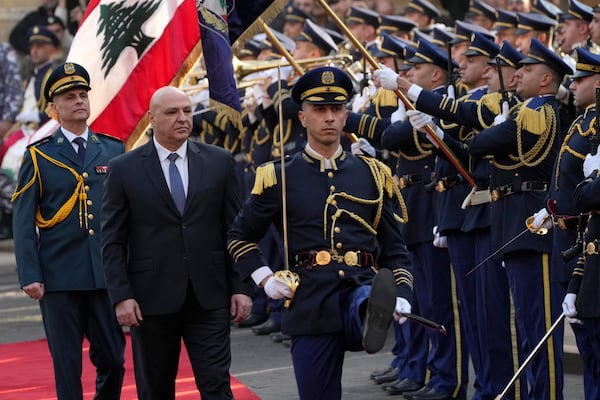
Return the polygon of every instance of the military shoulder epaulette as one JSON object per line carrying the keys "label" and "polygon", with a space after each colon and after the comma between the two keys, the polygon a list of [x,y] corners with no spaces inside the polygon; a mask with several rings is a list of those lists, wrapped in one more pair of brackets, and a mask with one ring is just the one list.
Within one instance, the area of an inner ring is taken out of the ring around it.
{"label": "military shoulder epaulette", "polygon": [[42,138],[27,145],[27,148],[32,147],[36,147],[40,145],[50,141],[55,136],[53,135],[49,135],[47,136]]}
{"label": "military shoulder epaulette", "polygon": [[480,101],[480,105],[485,107],[489,109],[493,114],[498,115],[501,113],[501,108],[502,96],[500,92],[494,92],[492,93],[488,93],[481,97]]}
{"label": "military shoulder epaulette", "polygon": [[375,95],[372,97],[371,102],[375,105],[381,107],[398,107],[398,98],[393,91],[381,88],[376,91]]}
{"label": "military shoulder epaulette", "polygon": [[101,136],[102,138],[106,138],[111,139],[115,141],[122,142],[122,141],[120,138],[113,136],[109,134],[97,132],[94,132],[90,134],[92,135]]}
{"label": "military shoulder epaulette", "polygon": [[517,126],[535,135],[539,135],[546,131],[547,125],[547,113],[548,111],[544,101],[544,98],[539,97],[535,97],[528,100],[520,107],[515,120]]}
{"label": "military shoulder epaulette", "polygon": [[275,168],[275,164],[281,160],[274,160],[261,165],[256,169],[256,173],[254,185],[251,194],[256,195],[261,195],[264,191],[264,190],[277,184],[277,178]]}

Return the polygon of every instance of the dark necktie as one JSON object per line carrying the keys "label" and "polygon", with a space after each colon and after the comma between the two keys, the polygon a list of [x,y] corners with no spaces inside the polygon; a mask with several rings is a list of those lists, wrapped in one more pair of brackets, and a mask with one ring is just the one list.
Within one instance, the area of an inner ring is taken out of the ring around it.
{"label": "dark necktie", "polygon": [[85,145],[85,139],[81,137],[76,137],[78,138],[73,139],[73,141],[78,147],[77,153],[82,163],[84,162],[86,150]]}
{"label": "dark necktie", "polygon": [[169,176],[171,189],[171,193],[174,201],[180,213],[183,214],[185,203],[185,193],[183,184],[180,173],[175,163],[178,157],[178,154],[172,153],[167,157],[170,161],[169,170]]}

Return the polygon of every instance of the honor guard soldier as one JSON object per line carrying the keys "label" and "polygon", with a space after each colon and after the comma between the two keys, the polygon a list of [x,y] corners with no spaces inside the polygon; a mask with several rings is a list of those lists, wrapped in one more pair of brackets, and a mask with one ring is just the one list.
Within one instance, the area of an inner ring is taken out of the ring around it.
{"label": "honor guard soldier", "polygon": [[600,45],[600,5],[593,8],[593,18],[589,24],[590,32],[590,40],[596,48]]}
{"label": "honor guard soldier", "polygon": [[124,145],[118,139],[92,132],[86,124],[90,112],[87,93],[90,89],[89,73],[79,64],[67,63],[55,68],[48,78],[43,93],[61,127],[53,134],[27,147],[19,174],[18,185],[13,196],[14,206],[14,239],[17,268],[21,287],[30,297],[39,301],[45,331],[53,361],[58,399],[81,399],[82,341],[85,336],[90,342],[90,358],[96,369],[96,398],[119,400],[124,372],[124,355],[125,339],[116,318],[107,289],[101,257],[100,236],[101,202],[108,160],[124,152]]}
{"label": "honor guard soldier", "polygon": [[295,38],[301,34],[306,20],[310,20],[310,16],[305,12],[299,8],[291,4],[286,7],[285,16],[283,29],[283,33],[290,38]]}
{"label": "honor guard soldier", "polygon": [[482,27],[489,31],[493,29],[495,23],[497,18],[495,9],[491,6],[481,1],[475,0],[471,0],[467,13],[466,12],[465,18],[473,23]]}
{"label": "honor guard soldier", "polygon": [[[393,183],[390,170],[374,158],[354,155],[343,151],[340,142],[346,113],[345,106],[352,90],[352,82],[346,73],[334,67],[319,67],[304,74],[294,86],[292,97],[302,108],[298,116],[307,131],[308,142],[305,148],[283,164],[275,161],[259,167],[252,194],[243,206],[228,236],[228,248],[240,269],[243,278],[252,280],[263,287],[271,298],[288,298],[288,308],[284,308],[282,319],[283,332],[292,335],[291,353],[300,399],[341,399],[342,366],[345,352],[365,350],[371,354],[382,349],[394,311],[397,318],[411,309],[408,299],[412,298],[412,273],[399,224],[407,219],[404,203]],[[289,257],[291,268],[284,274],[274,276],[256,245],[272,222],[282,232],[288,232]]]}
{"label": "honor guard soldier", "polygon": [[531,39],[535,38],[547,47],[550,48],[552,45],[553,33],[557,24],[556,20],[541,14],[535,13],[517,13],[518,28],[517,26],[515,45],[519,51],[525,55],[529,53]]}
{"label": "honor guard soldier", "polygon": [[410,0],[407,5],[404,11],[403,16],[414,21],[417,25],[418,30],[425,33],[430,33],[436,21],[440,16],[440,14],[436,6],[435,6],[427,0]]}
{"label": "honor guard soldier", "polygon": [[[582,48],[576,48],[573,54],[576,64],[576,71],[572,78],[570,88],[574,96],[574,105],[582,111],[571,125],[560,148],[555,164],[546,205],[531,217],[531,226],[535,232],[540,229],[552,229],[553,244],[551,258],[551,279],[560,283],[564,294],[577,263],[579,254],[574,253],[570,256],[567,250],[581,241],[580,234],[585,227],[586,217],[580,215],[574,203],[573,193],[576,187],[585,177],[581,171],[586,155],[591,152],[592,138],[596,137],[597,117],[595,91],[600,85],[600,57]],[[589,361],[593,346],[590,340],[589,332],[579,324],[570,324],[576,336],[577,345],[585,365]],[[584,381],[586,398],[594,398],[595,396],[588,397],[588,393],[596,387],[594,383],[593,368],[584,368],[585,377]]]}
{"label": "honor guard soldier", "polygon": [[516,46],[516,32],[518,23],[516,13],[501,9],[496,10],[497,18],[493,29],[496,33],[495,38],[495,42],[500,45],[504,41],[509,42],[512,46]]}
{"label": "honor guard soldier", "polygon": [[[512,109],[505,121],[478,133],[470,142],[469,149],[472,155],[480,157],[493,156],[491,171],[492,204],[491,213],[491,233],[495,251],[504,263],[515,308],[518,333],[526,345],[520,357],[522,361],[544,335],[560,313],[560,286],[550,280],[549,254],[552,250],[551,238],[547,235],[542,235],[523,230],[525,220],[543,205],[552,179],[552,168],[557,152],[557,139],[561,131],[557,115],[557,101],[554,95],[564,76],[572,72],[569,66],[537,39],[533,38],[527,57],[520,61],[521,67],[517,72],[517,91],[524,99],[523,105]],[[563,374],[562,365],[562,334],[556,333],[532,362],[529,377],[530,391],[535,399],[562,399]]]}
{"label": "honor guard soldier", "polygon": [[[519,102],[509,91],[514,89],[513,78],[518,62],[523,56],[506,41],[500,51],[493,42],[478,33],[474,33],[470,48],[466,53],[467,58],[481,57],[495,68],[489,68],[482,76],[488,83],[489,92],[476,101],[471,100],[466,95],[464,99],[454,100],[421,88],[403,79],[397,79],[398,88],[405,92],[419,110],[443,119],[448,123],[459,123],[464,130],[459,141],[449,132],[434,128],[439,137],[464,164],[469,166],[469,172],[477,185],[462,203],[462,208],[466,209],[462,226],[448,235],[448,246],[455,272],[460,303],[465,312],[460,315],[469,317],[465,324],[470,327],[469,348],[476,375],[476,398],[488,398],[501,391],[514,372],[514,362],[506,355],[515,353],[512,342],[513,337],[509,291],[506,275],[499,261],[485,259],[492,251],[490,227],[489,163],[486,159],[469,156],[467,149],[469,136],[493,125],[501,113],[502,107],[508,112],[509,105],[513,106]],[[500,63],[503,79],[509,86],[503,89],[505,95],[501,94],[496,63]],[[418,115],[411,112],[410,121],[421,127],[423,123],[413,119]],[[493,319],[486,318],[492,311],[497,316]],[[507,106],[501,107],[503,101],[507,102]]]}
{"label": "honor guard soldier", "polygon": [[579,249],[579,259],[568,286],[568,291],[564,298],[562,307],[567,319],[573,326],[577,324],[580,331],[586,335],[589,343],[593,344],[588,355],[584,359],[582,354],[584,377],[584,391],[586,400],[597,399],[600,395],[600,372],[597,367],[600,360],[600,350],[597,345],[600,340],[600,293],[598,289],[600,282],[600,259],[599,255],[600,229],[600,180],[598,173],[600,169],[600,159],[597,152],[593,155],[587,154],[583,167],[583,174],[587,177],[576,188],[573,194],[573,201],[577,210],[582,214],[589,214],[589,219],[586,224],[585,235]]}
{"label": "honor guard soldier", "polygon": [[[380,19],[379,14],[372,10],[358,7],[351,7],[346,19],[346,23],[350,31],[360,43],[369,43],[376,39],[377,35],[377,30],[380,24]],[[359,58],[355,57],[356,61]]]}
{"label": "honor guard soldier", "polygon": [[[410,355],[413,364],[399,374],[399,380],[385,390],[389,393],[409,395],[415,399],[451,398],[465,396],[468,372],[465,364],[458,360],[467,360],[468,354],[463,342],[465,336],[460,330],[459,314],[456,309],[456,293],[447,248],[434,246],[434,227],[452,223],[460,227],[464,213],[453,210],[444,220],[440,211],[445,203],[441,193],[426,190],[436,173],[436,156],[432,144],[416,131],[408,119],[394,123],[384,131],[381,141],[383,148],[400,153],[395,170],[399,186],[407,202],[411,222],[403,227],[403,234],[413,262],[415,285],[415,307],[421,314],[450,328],[445,337],[440,337],[437,333],[419,332],[418,328],[411,326],[407,342],[413,349]],[[445,92],[444,86],[447,81],[447,55],[439,48],[424,40],[420,40],[415,55],[408,60],[412,66],[406,75],[407,79],[440,95]],[[383,86],[393,90],[398,87],[386,86],[383,75],[392,70],[383,70],[378,73]],[[459,182],[453,181],[448,184],[448,191]],[[426,370],[430,370],[430,377],[426,383]],[[461,201],[466,194],[466,190],[459,194]]]}
{"label": "honor guard soldier", "polygon": [[587,49],[591,49],[590,32],[589,24],[593,17],[593,8],[576,0],[568,0],[569,6],[566,12],[560,14],[559,18],[562,22],[561,39],[556,45],[557,50],[564,55],[570,55],[573,49],[580,47]]}

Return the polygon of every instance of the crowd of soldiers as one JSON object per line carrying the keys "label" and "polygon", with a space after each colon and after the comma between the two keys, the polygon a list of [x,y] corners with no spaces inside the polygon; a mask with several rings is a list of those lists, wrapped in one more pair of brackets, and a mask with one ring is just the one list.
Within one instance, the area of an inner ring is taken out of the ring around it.
{"label": "crowd of soldiers", "polygon": [[[562,399],[563,377],[563,330],[555,328],[534,359],[527,358],[554,323],[566,316],[574,332],[584,366],[584,390],[587,400],[600,397],[597,328],[600,302],[595,290],[597,258],[597,174],[599,167],[595,88],[600,86],[600,9],[572,0],[564,10],[546,0],[509,2],[507,9],[496,9],[481,1],[473,0],[464,18],[447,25],[435,22],[443,18],[437,8],[425,0],[411,0],[402,15],[381,15],[359,1],[342,12],[342,21],[363,48],[358,48],[331,19],[320,19],[291,3],[282,14],[284,23],[275,43],[265,35],[257,35],[238,50],[241,96],[244,107],[242,128],[239,132],[222,114],[200,105],[195,118],[197,139],[223,146],[235,155],[245,193],[249,195],[258,165],[304,150],[306,137],[289,94],[299,72],[290,66],[284,50],[304,69],[333,64],[345,70],[354,81],[355,94],[344,129],[348,136],[345,149],[383,159],[392,171],[407,205],[409,222],[401,226],[412,264],[414,281],[413,312],[445,326],[447,335],[415,323],[395,325],[394,358],[390,365],[370,375],[386,393],[412,399],[466,398],[469,381],[472,399],[493,399],[506,388],[505,398]],[[289,336],[280,333],[280,304],[263,298],[258,288],[252,315],[240,327],[253,327],[255,334],[271,334],[272,340],[289,344]],[[283,243],[275,229],[260,245],[272,265],[283,267]],[[505,387],[525,360],[528,367],[511,388]],[[368,57],[378,60],[379,69],[369,66]],[[469,377],[469,361],[473,364],[474,376]]]}

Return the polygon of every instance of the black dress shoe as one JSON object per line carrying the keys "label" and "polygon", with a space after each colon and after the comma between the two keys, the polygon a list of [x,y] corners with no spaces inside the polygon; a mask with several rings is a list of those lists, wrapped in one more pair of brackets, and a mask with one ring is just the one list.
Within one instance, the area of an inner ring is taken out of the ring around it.
{"label": "black dress shoe", "polygon": [[253,327],[252,330],[256,335],[266,335],[275,332],[279,331],[281,328],[280,323],[277,323],[271,319],[267,319],[266,321],[259,325]]}
{"label": "black dress shoe", "polygon": [[437,391],[434,389],[430,389],[429,391],[421,394],[417,394],[412,397],[412,400],[450,400],[452,399],[451,395]]}
{"label": "black dress shoe", "polygon": [[246,319],[238,323],[238,327],[241,328],[246,328],[261,324],[267,320],[269,315],[265,314],[261,314],[251,313]]}
{"label": "black dress shoe", "polygon": [[373,379],[376,383],[380,384],[384,383],[393,382],[398,379],[398,375],[400,371],[399,368],[392,368],[386,373],[379,375],[375,376]]}
{"label": "black dress shoe", "polygon": [[370,379],[374,379],[376,377],[374,376],[382,375],[387,373],[394,368],[394,367],[390,365],[385,368],[386,369],[377,370],[373,371],[370,375]]}
{"label": "black dress shoe", "polygon": [[393,395],[398,395],[403,393],[416,391],[422,388],[423,385],[415,382],[407,378],[405,378],[392,385],[387,385],[385,390],[388,394]]}
{"label": "black dress shoe", "polygon": [[363,322],[362,339],[363,347],[366,352],[370,354],[375,353],[382,349],[385,343],[388,329],[391,323],[396,301],[396,286],[394,277],[391,270],[382,268],[378,271],[373,280],[371,287],[371,291],[367,306],[366,315]]}
{"label": "black dress shoe", "polygon": [[280,343],[284,340],[291,340],[291,336],[284,334],[280,331],[272,333],[271,332],[270,336],[273,342],[278,343]]}
{"label": "black dress shoe", "polygon": [[422,395],[434,389],[427,386],[423,386],[423,387],[417,390],[413,391],[407,391],[403,393],[403,397],[408,400],[412,400],[415,398],[412,396]]}
{"label": "black dress shoe", "polygon": [[288,338],[284,338],[281,343],[284,347],[290,348],[291,346],[291,336],[288,340]]}

